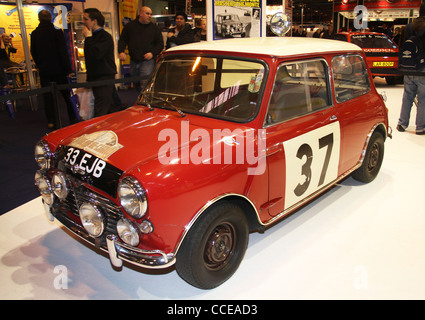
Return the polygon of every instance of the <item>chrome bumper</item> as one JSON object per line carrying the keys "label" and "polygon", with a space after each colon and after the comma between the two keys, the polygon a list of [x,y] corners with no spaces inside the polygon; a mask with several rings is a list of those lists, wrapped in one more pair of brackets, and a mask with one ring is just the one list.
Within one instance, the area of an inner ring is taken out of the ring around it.
{"label": "chrome bumper", "polygon": [[110,234],[106,236],[107,248],[107,252],[108,250],[110,260],[113,266],[117,267],[121,267],[124,260],[136,265],[144,267],[153,269],[166,268],[173,265],[176,262],[172,255],[168,255],[163,252],[159,250],[155,250],[149,251],[139,249],[128,245],[120,241],[117,236]]}
{"label": "chrome bumper", "polygon": [[106,235],[106,246],[97,244],[97,239],[92,238],[85,232],[81,226],[74,221],[61,214],[59,215],[55,214],[48,205],[43,202],[46,215],[49,221],[54,221],[55,218],[68,229],[75,234],[92,245],[98,247],[102,250],[108,252],[111,263],[113,266],[118,268],[122,266],[124,260],[132,264],[142,267],[152,269],[158,269],[170,267],[176,262],[173,254],[166,254],[160,250],[144,250],[130,246],[122,242],[116,235],[110,234]]}

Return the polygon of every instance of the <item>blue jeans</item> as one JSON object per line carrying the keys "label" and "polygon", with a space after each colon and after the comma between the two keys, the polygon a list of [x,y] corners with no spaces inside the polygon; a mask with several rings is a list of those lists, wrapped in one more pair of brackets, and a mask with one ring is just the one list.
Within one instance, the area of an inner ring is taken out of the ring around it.
{"label": "blue jeans", "polygon": [[142,78],[140,82],[135,82],[136,89],[139,91],[144,87],[149,77],[153,71],[155,64],[154,58],[150,60],[146,60],[141,62],[130,61],[130,68],[131,76],[134,77],[140,76]]}
{"label": "blue jeans", "polygon": [[416,132],[421,132],[425,131],[425,76],[419,76],[406,75],[404,78],[404,91],[400,116],[398,123],[400,125],[405,129],[409,126],[409,122],[411,110],[414,102],[414,100],[417,95],[417,105],[416,128]]}

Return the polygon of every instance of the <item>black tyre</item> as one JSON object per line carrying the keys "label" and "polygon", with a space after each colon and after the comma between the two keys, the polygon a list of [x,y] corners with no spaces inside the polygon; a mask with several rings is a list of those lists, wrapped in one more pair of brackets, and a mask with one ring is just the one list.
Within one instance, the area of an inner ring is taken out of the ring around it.
{"label": "black tyre", "polygon": [[365,157],[361,166],[352,174],[353,178],[359,181],[367,183],[373,181],[379,173],[383,161],[384,151],[384,140],[383,136],[379,132],[375,132],[372,136],[367,147]]}
{"label": "black tyre", "polygon": [[211,208],[198,219],[189,231],[184,240],[177,254],[176,269],[181,278],[193,286],[203,289],[211,289],[220,285],[233,275],[239,266],[244,256],[247,247],[249,235],[248,224],[245,215],[239,207],[231,203],[223,203]]}

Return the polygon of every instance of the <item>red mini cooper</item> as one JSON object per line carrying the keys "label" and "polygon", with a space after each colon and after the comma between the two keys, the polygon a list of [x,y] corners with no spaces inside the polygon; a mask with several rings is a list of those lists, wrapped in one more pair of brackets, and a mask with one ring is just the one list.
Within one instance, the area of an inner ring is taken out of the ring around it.
{"label": "red mini cooper", "polygon": [[365,53],[368,66],[370,69],[373,76],[385,77],[387,84],[392,85],[398,83],[402,83],[403,76],[397,75],[398,67],[398,59],[399,47],[386,35],[382,33],[368,32],[343,32],[335,34],[334,39],[337,40],[347,41],[355,44],[361,47]]}
{"label": "red mini cooper", "polygon": [[165,268],[174,265],[179,275],[191,285],[205,289],[213,288],[223,283],[238,269],[246,251],[250,232],[263,231],[349,175],[363,182],[370,182],[378,175],[384,155],[384,142],[390,134],[386,108],[382,97],[376,90],[366,65],[364,52],[356,45],[331,40],[298,38],[247,38],[196,43],[172,48],[164,53],[135,105],[123,111],[96,118],[55,131],[42,138],[35,148],[35,158],[40,168],[35,177],[48,217],[59,221],[77,235],[107,252],[113,265],[119,267],[125,262],[148,268]]}

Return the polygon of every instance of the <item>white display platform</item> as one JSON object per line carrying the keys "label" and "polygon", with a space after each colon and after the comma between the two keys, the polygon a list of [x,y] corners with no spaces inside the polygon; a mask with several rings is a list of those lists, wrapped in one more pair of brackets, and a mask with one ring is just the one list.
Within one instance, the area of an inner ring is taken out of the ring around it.
{"label": "white display platform", "polygon": [[386,91],[388,97],[387,106],[390,111],[390,123],[394,130],[393,139],[387,139],[384,162],[378,178],[372,183],[363,185],[349,178],[292,216],[269,229],[263,234],[251,233],[249,246],[244,260],[234,276],[218,288],[206,291],[194,288],[180,279],[175,270],[152,271],[126,266],[119,272],[113,269],[106,255],[97,253],[78,240],[57,223],[49,223],[45,217],[40,197],[7,213],[0,217],[0,299],[199,299],[227,300],[240,299],[254,300],[273,299],[425,299],[425,209],[421,198],[425,196],[423,187],[425,180],[425,136],[414,135],[416,108],[413,109],[411,124],[407,132],[399,133],[395,129],[400,110],[403,86],[388,87],[382,79],[376,79],[378,91]]}

